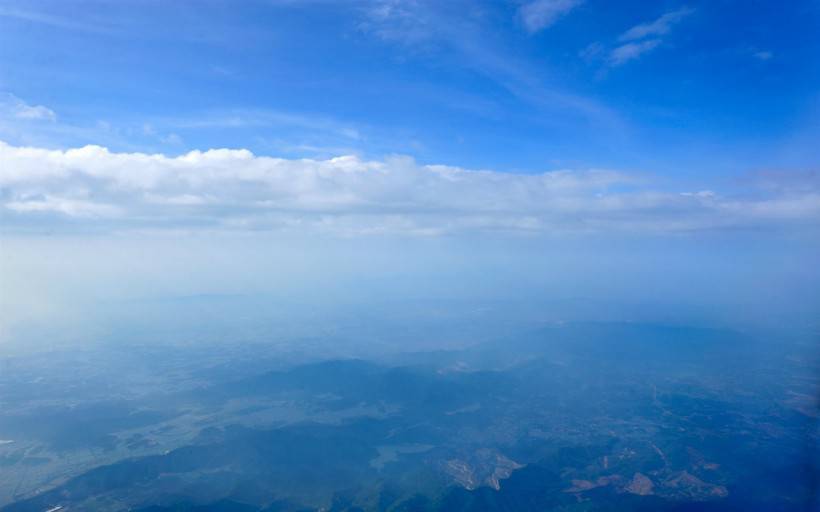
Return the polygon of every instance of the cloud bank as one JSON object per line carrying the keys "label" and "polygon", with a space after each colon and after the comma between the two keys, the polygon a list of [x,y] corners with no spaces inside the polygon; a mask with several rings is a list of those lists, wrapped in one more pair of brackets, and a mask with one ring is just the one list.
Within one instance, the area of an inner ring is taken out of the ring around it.
{"label": "cloud bank", "polygon": [[736,228],[790,229],[796,227],[816,229],[820,215],[820,188],[812,174],[800,179],[801,187],[794,186],[794,175],[782,186],[770,174],[764,186],[730,194],[711,191],[659,190],[648,178],[610,170],[560,170],[531,175],[433,165],[421,165],[407,157],[391,157],[381,160],[367,160],[351,155],[324,160],[275,158],[255,155],[247,150],[216,149],[191,152],[174,157],[158,154],[112,152],[100,145],[64,150],[12,146],[0,142],[0,213],[4,231],[105,230],[203,230],[317,232],[346,236],[374,234],[441,235],[468,232],[510,232],[535,234],[620,232],[661,233]]}

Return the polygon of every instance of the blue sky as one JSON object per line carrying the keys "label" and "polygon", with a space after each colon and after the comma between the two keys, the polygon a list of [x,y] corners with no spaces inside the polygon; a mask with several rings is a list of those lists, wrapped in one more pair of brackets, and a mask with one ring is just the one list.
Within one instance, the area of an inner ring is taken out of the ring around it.
{"label": "blue sky", "polygon": [[4,119],[0,139],[12,144],[63,148],[97,143],[113,150],[173,153],[218,147],[247,148],[259,155],[324,158],[348,153],[376,159],[391,154],[409,155],[424,163],[531,173],[564,168],[613,168],[701,182],[758,171],[801,170],[817,165],[820,130],[820,36],[820,4],[814,0],[673,2],[566,0],[472,2],[376,1],[119,2],[115,1],[0,1],[0,89],[6,100],[49,109],[49,119]]}
{"label": "blue sky", "polygon": [[[816,326],[820,254],[820,4],[816,1],[689,1],[517,0],[490,2],[370,0],[354,1],[0,1],[0,308],[7,324],[37,326],[77,325],[85,337],[102,304],[119,300],[211,294],[273,293],[287,301],[307,293],[309,301],[357,295],[376,302],[386,297],[586,297],[614,304],[641,303],[673,312],[693,309],[746,321],[780,321],[773,312],[788,311],[793,322]],[[0,342],[12,331],[0,324]]]}

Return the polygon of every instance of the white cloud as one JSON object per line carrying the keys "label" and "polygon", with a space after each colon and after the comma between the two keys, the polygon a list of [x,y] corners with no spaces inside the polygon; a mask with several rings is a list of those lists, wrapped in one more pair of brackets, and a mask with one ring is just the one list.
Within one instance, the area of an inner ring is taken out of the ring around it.
{"label": "white cloud", "polygon": [[47,120],[52,121],[56,120],[56,114],[50,109],[41,105],[19,105],[16,110],[15,115],[17,118],[24,119]]}
{"label": "white cloud", "polygon": [[305,115],[271,110],[239,110],[209,112],[192,118],[173,118],[161,119],[162,124],[175,128],[186,129],[218,129],[284,126],[309,130],[313,132],[323,132],[345,138],[356,140],[361,139],[361,134],[355,126],[344,124],[332,119],[309,115]]}
{"label": "white cloud", "polygon": [[687,7],[678,10],[670,12],[664,14],[654,21],[637,25],[628,30],[619,37],[619,41],[632,41],[641,39],[647,37],[655,37],[664,35],[670,32],[672,26],[685,18],[695,11]]}
{"label": "white cloud", "polygon": [[646,41],[629,43],[617,47],[611,51],[609,61],[611,65],[616,66],[623,64],[628,61],[633,60],[654,49],[659,45],[661,41],[657,39],[651,39]]}
{"label": "white cloud", "polygon": [[209,198],[197,195],[189,194],[184,194],[171,196],[167,196],[155,194],[145,194],[145,200],[152,203],[170,205],[193,206],[202,205],[209,202]]}
{"label": "white cloud", "polygon": [[669,12],[650,22],[637,25],[623,33],[617,40],[622,43],[610,51],[608,62],[611,66],[618,66],[635,59],[657,48],[662,42],[662,37],[669,33],[673,26],[694,12],[694,10],[686,7]]}
{"label": "white cloud", "polygon": [[54,111],[42,105],[32,105],[27,103],[13,94],[6,93],[0,95],[0,117],[11,118],[20,120],[43,121],[56,121],[57,117]]}
{"label": "white cloud", "polygon": [[61,151],[0,144],[0,212],[6,229],[43,229],[56,214],[99,229],[175,229],[318,231],[341,235],[396,233],[427,236],[470,231],[497,231],[530,233],[630,231],[671,232],[737,227],[786,226],[793,223],[816,225],[820,216],[820,192],[814,187],[769,187],[756,199],[741,199],[710,191],[655,191],[634,176],[610,170],[562,170],[533,174],[518,174],[435,165],[420,165],[406,156],[374,161],[348,155],[324,160],[261,157],[244,150],[193,151],[173,158],[162,154],[116,153],[95,145]]}
{"label": "white cloud", "polygon": [[527,30],[532,33],[537,32],[552,25],[561,17],[565,15],[578,6],[583,3],[583,0],[534,0],[525,4],[520,7],[519,12],[524,25]]}
{"label": "white cloud", "polygon": [[408,1],[400,0],[375,0],[371,2],[365,2],[366,7],[364,11],[365,19],[358,27],[365,32],[371,33],[386,41],[394,41],[409,44],[417,44],[435,37],[440,31],[436,17],[432,15],[424,3],[413,0]]}
{"label": "white cloud", "polygon": [[43,197],[31,199],[13,200],[5,203],[5,207],[13,212],[24,213],[54,212],[73,217],[115,217],[120,211],[117,207],[107,204],[69,198],[44,195]]}

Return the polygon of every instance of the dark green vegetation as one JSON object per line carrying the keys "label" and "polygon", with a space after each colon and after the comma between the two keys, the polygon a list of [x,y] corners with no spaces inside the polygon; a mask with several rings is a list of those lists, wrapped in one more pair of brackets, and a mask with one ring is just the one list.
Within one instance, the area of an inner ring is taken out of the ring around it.
{"label": "dark green vegetation", "polygon": [[193,348],[127,346],[5,360],[0,386],[3,413],[0,417],[0,501],[3,512],[62,510],[138,510],[142,512],[349,510],[443,511],[642,510],[816,510],[818,481],[818,368],[812,345],[784,338],[760,340],[729,331],[630,324],[579,324],[548,328],[464,349],[345,360],[325,360],[283,355],[260,346]]}

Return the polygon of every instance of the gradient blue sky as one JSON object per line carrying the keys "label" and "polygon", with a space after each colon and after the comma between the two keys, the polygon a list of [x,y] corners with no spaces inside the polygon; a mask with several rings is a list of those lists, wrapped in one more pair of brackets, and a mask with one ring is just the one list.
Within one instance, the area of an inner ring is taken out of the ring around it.
{"label": "gradient blue sky", "polygon": [[0,0],[0,90],[5,104],[47,109],[29,116],[6,115],[0,122],[0,139],[10,144],[58,148],[97,143],[112,150],[175,153],[218,147],[247,148],[260,155],[324,158],[348,153],[376,159],[394,153],[412,156],[423,163],[530,173],[559,168],[607,168],[651,173],[679,180],[713,181],[750,172],[808,169],[820,161],[820,4],[816,0],[772,1],[642,1],[560,0],[476,2],[271,0],[237,2],[25,1]]}
{"label": "gradient blue sky", "polygon": [[[271,294],[303,305],[355,296],[374,303],[401,297],[590,299],[642,311],[663,310],[660,320],[808,325],[815,329],[820,295],[820,6],[820,1],[686,1],[520,0],[480,2],[390,0],[144,1],[0,0],[0,308],[4,323],[65,330],[63,317],[86,337],[105,304],[201,294]],[[0,340],[39,338],[0,324]],[[674,315],[695,310],[705,313],[694,320]]]}

